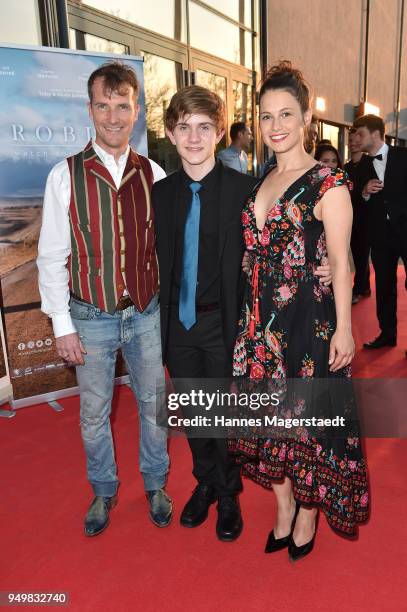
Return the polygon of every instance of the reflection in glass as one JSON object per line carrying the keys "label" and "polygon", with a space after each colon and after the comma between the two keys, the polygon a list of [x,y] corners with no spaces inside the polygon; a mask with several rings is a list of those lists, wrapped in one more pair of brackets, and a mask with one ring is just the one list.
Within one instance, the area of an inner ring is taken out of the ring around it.
{"label": "reflection in glass", "polygon": [[176,0],[156,0],[150,1],[136,0],[82,0],[82,4],[90,6],[130,22],[168,37],[184,41],[184,34],[181,27],[180,3]]}
{"label": "reflection in glass", "polygon": [[81,31],[70,28],[69,31],[69,40],[71,49],[84,50],[106,53],[123,54],[121,55],[129,54],[129,48],[126,46],[119,43],[85,33]]}
{"label": "reflection in glass", "polygon": [[189,5],[190,31],[190,45],[197,48],[234,63],[240,64],[240,45],[239,28],[231,23],[212,13],[191,1]]}
{"label": "reflection in glass", "polygon": [[226,78],[222,76],[217,75],[213,73],[198,69],[196,72],[196,84],[207,88],[217,93],[226,104]]}
{"label": "reflection in glass", "polygon": [[172,97],[182,85],[182,66],[178,63],[143,51],[144,61],[144,73],[146,108],[147,130],[149,157],[163,167],[167,174],[176,170],[179,166],[179,159],[175,149],[166,137],[164,122],[166,110]]}
{"label": "reflection in glass", "polygon": [[322,122],[322,139],[326,139],[330,140],[332,145],[336,148],[338,149],[339,137],[339,128],[335,126]]}
{"label": "reflection in glass", "polygon": [[[227,104],[226,82],[226,78],[213,73],[198,69],[196,72],[196,84],[205,87],[210,90],[216,92],[223,101]],[[226,136],[224,135],[221,140],[217,146],[217,151],[222,149],[226,147]]]}
{"label": "reflection in glass", "polygon": [[90,34],[84,33],[85,45],[85,49],[89,51],[120,54],[128,54],[129,52],[128,47],[124,45],[111,41]]}
{"label": "reflection in glass", "polygon": [[[233,81],[232,91],[233,93],[233,122],[244,121],[253,131],[252,97],[252,86],[237,81]],[[254,142],[249,150],[247,151],[249,164],[248,165],[249,172],[251,172],[253,167],[253,150]]]}
{"label": "reflection in glass", "polygon": [[252,86],[237,81],[233,81],[233,102],[234,122],[241,121],[251,124],[252,122]]}

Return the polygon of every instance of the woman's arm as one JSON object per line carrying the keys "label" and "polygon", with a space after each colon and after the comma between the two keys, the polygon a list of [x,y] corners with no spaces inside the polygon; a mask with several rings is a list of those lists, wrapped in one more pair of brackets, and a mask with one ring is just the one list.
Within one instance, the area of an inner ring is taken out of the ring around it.
{"label": "woman's arm", "polygon": [[344,185],[328,190],[320,200],[319,213],[325,229],[328,257],[331,267],[337,322],[336,330],[331,340],[329,362],[331,371],[336,371],[348,365],[354,356],[355,349],[351,327],[351,277],[349,265],[349,256],[350,238],[352,226],[352,207],[348,188]]}

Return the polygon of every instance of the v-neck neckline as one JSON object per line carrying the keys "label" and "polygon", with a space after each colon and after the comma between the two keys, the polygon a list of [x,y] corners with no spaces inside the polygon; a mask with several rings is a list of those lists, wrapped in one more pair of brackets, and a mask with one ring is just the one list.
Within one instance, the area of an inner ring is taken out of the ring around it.
{"label": "v-neck neckline", "polygon": [[272,204],[267,211],[264,224],[261,230],[258,226],[255,210],[255,204],[258,192],[265,179],[277,166],[277,165],[272,166],[265,176],[263,180],[259,185],[256,191],[255,196],[253,200],[253,205],[252,209],[254,221],[257,232],[262,233],[267,223],[268,216],[271,210],[278,204],[282,201],[291,188],[318,166],[323,165],[317,162],[291,183],[279,197],[280,198],[275,199]]}

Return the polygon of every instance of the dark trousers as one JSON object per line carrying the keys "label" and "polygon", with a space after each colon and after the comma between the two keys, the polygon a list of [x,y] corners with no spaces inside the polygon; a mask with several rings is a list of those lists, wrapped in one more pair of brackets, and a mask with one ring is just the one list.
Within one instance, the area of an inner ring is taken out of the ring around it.
{"label": "dark trousers", "polygon": [[356,211],[355,211],[351,237],[351,248],[355,269],[355,273],[353,287],[353,294],[357,295],[361,295],[370,290],[370,279],[369,260],[370,246],[368,236],[367,220],[364,215],[358,215]]}
{"label": "dark trousers", "polygon": [[391,228],[390,223],[386,222],[384,229],[384,240],[379,243],[373,244],[371,248],[371,257],[375,273],[376,295],[376,312],[381,332],[387,337],[392,339],[397,337],[397,271],[399,259],[402,258],[405,268],[407,265],[407,240]]}
{"label": "dark trousers", "polygon": [[[169,332],[166,362],[171,378],[189,379],[225,379],[231,376],[231,357],[227,355],[222,335],[222,323],[220,310],[216,310],[197,314],[197,323],[187,332],[178,319],[177,307],[173,307],[169,319]],[[242,488],[240,469],[233,458],[228,452],[227,443],[227,437],[201,438],[189,437],[188,441],[191,449],[193,461],[193,474],[199,483],[213,486],[218,496],[236,495]]]}

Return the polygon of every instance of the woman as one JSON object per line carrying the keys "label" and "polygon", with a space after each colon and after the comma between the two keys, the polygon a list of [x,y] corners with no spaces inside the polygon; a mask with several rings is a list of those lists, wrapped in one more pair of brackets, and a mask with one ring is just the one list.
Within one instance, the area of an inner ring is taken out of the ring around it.
{"label": "woman", "polygon": [[315,153],[314,160],[318,161],[332,169],[338,168],[342,169],[342,164],[339,155],[338,151],[333,145],[329,144],[324,144],[320,143],[317,147]]}
{"label": "woman", "polygon": [[[352,223],[352,209],[345,173],[337,168],[331,169],[316,162],[304,149],[304,133],[311,120],[310,95],[301,73],[285,61],[270,69],[260,89],[260,127],[264,143],[275,153],[277,162],[256,186],[242,212],[243,233],[247,249],[252,252],[253,271],[244,302],[234,354],[234,375],[243,377],[247,384],[267,381],[271,384],[294,378],[328,383],[329,387],[322,404],[316,400],[310,411],[328,416],[349,410],[355,424],[355,416],[349,366],[355,351],[351,328],[351,285],[348,261],[349,242]],[[266,552],[274,552],[288,546],[290,559],[295,560],[308,554],[313,549],[318,509],[322,509],[330,525],[341,534],[354,536],[357,524],[368,517],[368,497],[366,471],[357,430],[344,438],[324,433],[317,437],[302,429],[292,437],[271,434],[260,439],[252,432],[230,442],[230,447],[243,465],[243,473],[265,487],[273,488],[277,499],[277,521],[267,540]],[[312,272],[327,253],[332,271],[333,289],[322,286]],[[338,381],[342,386],[332,389]]]}

